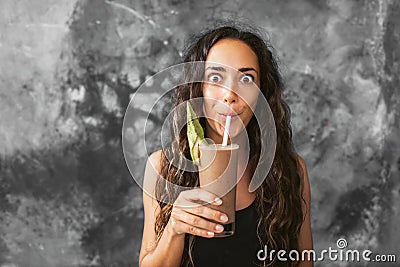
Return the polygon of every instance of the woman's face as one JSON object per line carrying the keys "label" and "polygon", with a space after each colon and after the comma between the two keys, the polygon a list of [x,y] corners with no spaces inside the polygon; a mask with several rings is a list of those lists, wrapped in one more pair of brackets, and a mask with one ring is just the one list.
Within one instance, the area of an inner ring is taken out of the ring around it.
{"label": "woman's face", "polygon": [[222,39],[212,46],[206,59],[204,81],[202,88],[204,100],[203,110],[207,120],[206,129],[208,136],[219,142],[223,135],[227,115],[231,115],[230,138],[237,136],[248,124],[253,115],[252,109],[254,110],[258,99],[260,80],[259,73],[260,73],[258,60],[256,55],[250,47],[242,41],[233,39]]}

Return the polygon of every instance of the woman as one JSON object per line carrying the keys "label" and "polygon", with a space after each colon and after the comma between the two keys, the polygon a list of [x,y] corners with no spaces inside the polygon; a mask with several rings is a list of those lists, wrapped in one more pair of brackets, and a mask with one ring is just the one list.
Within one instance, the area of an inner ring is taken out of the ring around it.
{"label": "woman", "polygon": [[[275,120],[277,139],[276,150],[271,169],[265,173],[266,179],[254,192],[249,192],[248,187],[260,156],[260,129],[251,108],[263,108],[256,104],[259,96],[253,92],[244,92],[240,94],[235,90],[218,89],[215,84],[228,82],[223,69],[214,69],[208,73],[205,67],[204,79],[208,82],[180,86],[176,88],[175,107],[188,100],[198,97],[205,97],[214,99],[232,109],[246,128],[251,152],[238,159],[249,158],[249,164],[238,161],[238,173],[244,173],[237,185],[236,200],[236,232],[232,237],[213,238],[215,234],[224,230],[222,224],[228,220],[227,216],[209,206],[191,208],[181,204],[205,202],[220,206],[221,200],[214,195],[202,189],[198,188],[176,193],[166,193],[164,179],[157,179],[157,174],[170,182],[183,186],[198,186],[198,173],[182,171],[178,167],[170,166],[167,154],[173,154],[173,147],[179,147],[179,157],[191,158],[187,137],[184,130],[175,134],[170,148],[163,151],[157,151],[150,156],[146,168],[144,182],[154,188],[154,194],[165,201],[156,201],[144,192],[143,197],[145,218],[140,260],[141,267],[172,266],[312,266],[310,261],[289,260],[288,254],[284,255],[287,260],[279,259],[275,253],[269,254],[273,250],[298,251],[301,256],[301,251],[312,249],[312,242],[310,226],[310,195],[306,168],[303,159],[293,151],[292,140],[288,107],[281,98],[282,84],[277,65],[268,45],[252,30],[242,30],[233,26],[223,26],[203,33],[187,50],[184,61],[189,62],[198,61],[213,62],[239,70],[236,82],[243,85],[255,83],[267,100]],[[200,120],[205,136],[217,143],[222,143],[223,128],[217,119],[208,117]],[[241,147],[246,145],[241,130],[231,133],[231,143],[238,143]],[[268,253],[271,258],[261,259],[257,257],[258,251],[268,247]],[[207,113],[213,114],[213,105],[204,103],[203,111]]]}

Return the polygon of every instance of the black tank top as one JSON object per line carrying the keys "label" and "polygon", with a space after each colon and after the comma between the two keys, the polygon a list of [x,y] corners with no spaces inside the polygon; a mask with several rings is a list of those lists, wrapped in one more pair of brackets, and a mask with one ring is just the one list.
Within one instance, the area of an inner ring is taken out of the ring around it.
{"label": "black tank top", "polygon": [[194,263],[194,267],[227,267],[236,266],[245,267],[256,266],[261,263],[257,258],[257,252],[261,249],[256,232],[258,220],[258,215],[255,206],[255,200],[251,205],[242,210],[236,211],[235,218],[236,223],[235,228],[235,234],[229,237],[217,238],[210,238],[196,237],[192,249],[192,255]]}

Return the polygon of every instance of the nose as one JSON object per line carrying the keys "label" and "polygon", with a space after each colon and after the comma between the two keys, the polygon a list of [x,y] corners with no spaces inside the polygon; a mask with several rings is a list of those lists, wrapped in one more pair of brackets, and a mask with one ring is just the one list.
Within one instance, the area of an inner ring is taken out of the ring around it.
{"label": "nose", "polygon": [[224,88],[223,102],[228,104],[235,103],[238,101],[238,96],[235,91],[234,89],[235,85],[231,80],[226,88]]}
{"label": "nose", "polygon": [[237,102],[238,98],[237,94],[231,90],[227,89],[223,97],[223,102],[228,104],[235,103]]}

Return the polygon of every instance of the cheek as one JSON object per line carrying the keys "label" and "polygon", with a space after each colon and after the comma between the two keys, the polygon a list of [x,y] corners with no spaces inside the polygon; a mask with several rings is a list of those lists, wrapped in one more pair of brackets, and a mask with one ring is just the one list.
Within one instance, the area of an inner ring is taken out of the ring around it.
{"label": "cheek", "polygon": [[219,93],[220,90],[216,90],[217,88],[211,86],[203,85],[202,91],[203,95],[203,97],[209,98],[218,99]]}
{"label": "cheek", "polygon": [[212,111],[213,113],[213,105],[209,100],[205,99],[204,98],[203,107],[203,112],[204,116],[208,119],[208,118],[213,116]]}
{"label": "cheek", "polygon": [[258,92],[256,93],[248,94],[246,97],[245,102],[246,100],[246,109],[244,113],[242,118],[244,126],[246,127],[253,116],[257,103],[259,93]]}
{"label": "cheek", "polygon": [[203,88],[202,90],[204,99],[203,106],[203,110],[206,116],[209,115],[209,116],[213,116],[214,108],[220,96],[219,94],[220,94],[219,90],[216,90],[216,88],[211,88],[211,86],[203,86]]}
{"label": "cheek", "polygon": [[245,92],[242,92],[240,95],[244,102],[245,102],[249,109],[251,108],[254,110],[255,107],[258,99],[259,93],[259,91],[257,90],[249,90]]}

